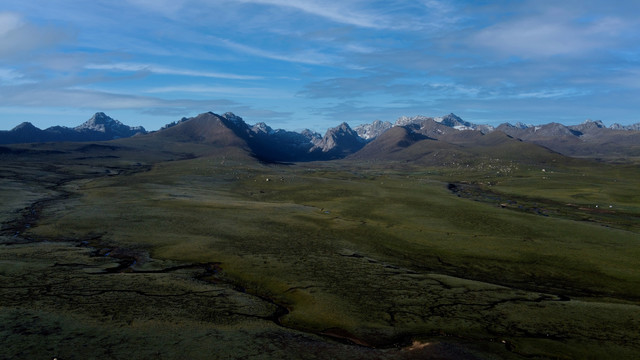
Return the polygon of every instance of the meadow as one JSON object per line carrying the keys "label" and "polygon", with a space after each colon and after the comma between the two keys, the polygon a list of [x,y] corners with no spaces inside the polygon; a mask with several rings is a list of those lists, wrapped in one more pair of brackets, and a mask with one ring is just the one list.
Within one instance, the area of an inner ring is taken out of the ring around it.
{"label": "meadow", "polygon": [[140,152],[143,142],[116,142],[110,147],[81,148],[68,144],[58,154],[43,147],[3,152],[0,264],[0,358],[194,358],[211,359],[252,358],[434,359],[439,358],[495,359],[556,358],[570,359],[635,358],[640,351],[640,197],[637,186],[640,168],[632,163],[616,164],[556,157],[539,162],[485,156],[472,162],[443,166],[394,161],[366,162],[351,160],[268,165],[234,152],[212,152],[204,147],[181,144],[154,146]]}

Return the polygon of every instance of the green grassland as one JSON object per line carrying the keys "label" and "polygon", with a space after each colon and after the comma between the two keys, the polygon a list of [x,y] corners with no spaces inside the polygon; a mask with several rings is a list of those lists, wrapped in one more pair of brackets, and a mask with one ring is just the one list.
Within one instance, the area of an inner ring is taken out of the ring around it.
{"label": "green grassland", "polygon": [[79,160],[74,147],[43,162],[39,156],[4,155],[2,230],[0,257],[0,340],[9,345],[0,351],[0,357],[119,358],[307,358],[384,359],[497,358],[633,359],[640,353],[640,199],[637,186],[640,168],[627,164],[611,164],[546,155],[540,160],[497,156],[482,149],[468,161],[447,159],[448,164],[340,161],[291,164],[262,164],[235,152],[172,144],[157,152],[157,144],[116,142],[118,149],[93,149]]}

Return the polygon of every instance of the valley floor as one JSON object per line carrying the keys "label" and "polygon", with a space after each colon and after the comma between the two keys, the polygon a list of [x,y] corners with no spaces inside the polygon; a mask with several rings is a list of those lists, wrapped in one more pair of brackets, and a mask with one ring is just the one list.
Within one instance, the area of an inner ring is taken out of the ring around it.
{"label": "valley floor", "polygon": [[568,359],[635,358],[640,351],[640,220],[640,198],[637,192],[638,167],[583,161],[572,161],[543,164],[485,161],[472,166],[415,166],[404,163],[368,163],[341,161],[285,165],[265,164],[229,154],[192,155],[198,150],[175,147],[157,154],[123,146],[97,147],[81,152],[72,145],[54,151],[43,147],[1,154],[0,223],[0,358],[117,359],[257,359],[261,358],[378,359],[489,359],[564,358]]}

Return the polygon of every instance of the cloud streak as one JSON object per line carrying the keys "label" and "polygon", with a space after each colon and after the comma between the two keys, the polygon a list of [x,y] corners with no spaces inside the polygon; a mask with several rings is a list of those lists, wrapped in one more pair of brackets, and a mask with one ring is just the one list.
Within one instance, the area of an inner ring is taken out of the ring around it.
{"label": "cloud streak", "polygon": [[180,86],[171,86],[151,88],[144,92],[151,94],[184,93],[206,94],[207,95],[212,94],[233,95],[238,97],[247,98],[276,99],[293,98],[293,96],[286,92],[269,88],[249,87],[217,86],[197,85],[184,85]]}
{"label": "cloud streak", "polygon": [[172,68],[159,65],[149,64],[125,63],[97,64],[95,63],[90,63],[85,66],[86,69],[93,70],[104,70],[128,72],[147,72],[165,75],[176,75],[194,77],[214,78],[240,80],[259,80],[264,78],[260,76],[246,75],[205,71],[190,70],[186,69]]}
{"label": "cloud streak", "polygon": [[227,100],[200,101],[180,99],[170,100],[152,97],[126,94],[114,93],[77,88],[72,89],[44,88],[37,86],[31,86],[22,88],[16,87],[10,89],[6,88],[0,94],[0,106],[52,107],[69,107],[89,109],[137,109],[167,107],[181,107],[186,108],[210,103],[222,105],[229,105],[234,103]]}
{"label": "cloud streak", "polygon": [[271,51],[261,49],[253,46],[249,46],[225,39],[217,39],[220,45],[238,52],[263,58],[281,61],[314,65],[322,65],[334,63],[339,60],[337,57],[330,55],[321,53],[315,50],[311,49],[301,52],[278,53]]}
{"label": "cloud streak", "polygon": [[389,26],[384,18],[367,12],[366,10],[357,10],[345,6],[348,2],[322,1],[298,0],[299,1],[277,0],[240,0],[238,2],[275,6],[294,9],[309,14],[327,19],[333,22],[367,28],[382,29]]}

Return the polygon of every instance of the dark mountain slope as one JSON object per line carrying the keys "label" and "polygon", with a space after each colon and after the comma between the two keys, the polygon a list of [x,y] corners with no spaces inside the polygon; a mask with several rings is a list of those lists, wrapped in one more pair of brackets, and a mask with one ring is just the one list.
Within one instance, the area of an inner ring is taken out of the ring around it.
{"label": "dark mountain slope", "polygon": [[208,112],[179,123],[177,125],[164,129],[150,135],[173,141],[202,143],[222,147],[237,147],[249,149],[246,141],[236,134],[233,130],[229,128],[225,120],[218,115]]}
{"label": "dark mountain slope", "polygon": [[274,130],[264,123],[258,123],[252,126],[247,125],[242,118],[232,113],[224,113],[222,118],[226,125],[239,137],[245,140],[255,157],[264,162],[283,162],[308,161],[322,159],[321,154],[314,153],[313,148],[317,142],[321,139],[319,134],[309,131],[304,131],[301,133],[283,130]]}
{"label": "dark mountain slope", "polygon": [[8,131],[0,131],[0,144],[13,144],[18,143],[39,142],[48,141],[46,133],[42,130],[36,127],[28,122],[24,122],[19,125]]}
{"label": "dark mountain slope", "polygon": [[274,130],[263,123],[259,123],[251,127],[245,123],[243,119],[231,113],[226,113],[220,117],[225,125],[235,133],[239,138],[244,139],[255,157],[266,162],[285,162],[327,160],[341,158],[358,150],[364,146],[365,141],[359,137],[355,131],[350,128],[348,124],[343,123],[337,127],[329,129],[322,138],[316,133],[307,130],[300,133],[282,130]]}
{"label": "dark mountain slope", "polygon": [[540,145],[565,155],[576,157],[605,158],[610,159],[636,157],[640,157],[640,132],[631,130],[622,130],[607,128],[597,121],[587,121],[583,124],[568,127],[561,124],[553,123],[540,126],[521,128],[504,124],[500,125],[497,130],[524,141]]}
{"label": "dark mountain slope", "polygon": [[444,165],[452,161],[452,158],[463,154],[462,147],[453,144],[427,137],[419,133],[412,132],[410,127],[396,126],[382,134],[359,151],[347,157],[350,160],[382,162],[397,162],[410,163],[418,165]]}
{"label": "dark mountain slope", "polygon": [[250,147],[244,139],[240,137],[231,129],[227,125],[225,119],[218,115],[208,112],[191,118],[185,119],[171,126],[149,134],[118,140],[118,143],[127,146],[148,149],[148,151],[155,151],[159,149],[176,154],[183,158],[196,157],[217,157],[227,159],[235,159],[245,162],[255,160]]}
{"label": "dark mountain slope", "polygon": [[517,162],[521,164],[539,164],[557,161],[567,161],[568,158],[557,152],[540,145],[526,142],[508,135],[500,131],[494,131],[494,132],[484,135],[473,142],[462,146],[469,152],[477,156],[486,157]]}
{"label": "dark mountain slope", "polygon": [[405,125],[412,132],[421,134],[430,138],[437,139],[443,136],[451,134],[456,134],[460,132],[460,131],[435,121],[433,118],[419,118],[419,119]]}
{"label": "dark mountain slope", "polygon": [[360,150],[348,158],[362,160],[373,160],[392,159],[396,156],[394,154],[403,150],[417,142],[422,140],[429,139],[426,136],[411,132],[407,127],[399,126],[391,128],[367,144]]}
{"label": "dark mountain slope", "polygon": [[[474,166],[482,162],[493,161],[497,163],[503,163],[516,162],[522,164],[542,164],[557,161],[564,161],[569,158],[541,146],[516,139],[499,131],[493,132],[486,135],[476,131],[462,131],[461,134],[468,133],[468,137],[448,135],[437,139],[428,138],[421,134],[412,132],[410,127],[401,127],[397,126],[389,130],[368,144],[361,150],[347,158],[347,159],[366,161],[386,161],[410,163],[420,165]],[[453,138],[455,142],[446,141],[447,137]]]}

